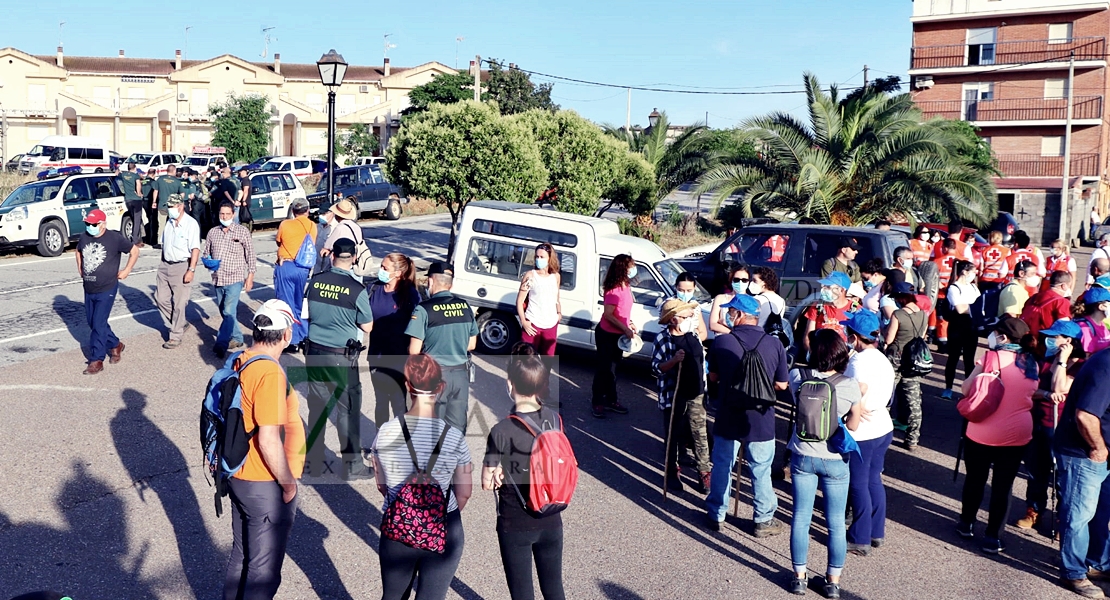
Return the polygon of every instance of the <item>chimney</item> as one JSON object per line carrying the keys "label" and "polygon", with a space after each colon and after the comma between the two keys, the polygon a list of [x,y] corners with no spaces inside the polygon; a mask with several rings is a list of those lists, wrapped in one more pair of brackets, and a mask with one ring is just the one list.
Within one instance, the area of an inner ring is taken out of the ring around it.
{"label": "chimney", "polygon": [[389,77],[391,72],[391,67],[390,60],[387,56],[384,60],[384,76]]}
{"label": "chimney", "polygon": [[59,68],[64,68],[63,53],[63,47],[58,45],[57,49],[56,64]]}
{"label": "chimney", "polygon": [[125,57],[125,53],[123,49],[120,49],[119,52],[118,56],[119,58],[123,58]]}
{"label": "chimney", "polygon": [[273,69],[276,74],[281,75],[281,68],[280,53],[275,53],[274,56]]}
{"label": "chimney", "polygon": [[470,75],[474,75],[476,68],[476,61],[472,60],[471,59],[469,66],[469,71],[468,71]]}
{"label": "chimney", "polygon": [[182,59],[181,50],[175,50],[175,70],[181,70],[181,61]]}

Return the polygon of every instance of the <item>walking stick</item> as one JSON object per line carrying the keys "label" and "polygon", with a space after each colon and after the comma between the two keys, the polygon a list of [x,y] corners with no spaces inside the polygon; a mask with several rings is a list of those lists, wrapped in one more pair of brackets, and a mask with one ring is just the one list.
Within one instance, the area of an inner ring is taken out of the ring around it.
{"label": "walking stick", "polygon": [[742,467],[741,463],[743,459],[743,445],[742,443],[738,453],[739,455],[735,463],[733,475],[733,480],[734,486],[732,491],[733,509],[733,514],[734,518],[738,518],[738,514],[740,501],[739,495],[740,491],[740,479],[742,472]]}
{"label": "walking stick", "polygon": [[[1052,456],[1051,475],[1052,509],[1052,517],[1050,527],[1050,536],[1054,543],[1056,542],[1058,513],[1057,512],[1057,462],[1055,454],[1050,445],[1049,449]],[[1051,406],[1053,417],[1053,440],[1058,423],[1058,408],[1054,402]]]}
{"label": "walking stick", "polygon": [[663,496],[664,503],[667,499],[668,492],[667,483],[667,477],[669,473],[670,459],[670,449],[672,441],[673,424],[677,408],[677,397],[682,371],[682,362],[679,363],[677,368],[675,390],[672,396],[672,403],[671,412],[666,433],[664,469]]}
{"label": "walking stick", "polygon": [[961,435],[958,444],[956,456],[956,462],[953,474],[953,482],[956,482],[958,477],[960,464],[961,462],[965,444],[966,433],[968,425],[968,420],[963,419]]}

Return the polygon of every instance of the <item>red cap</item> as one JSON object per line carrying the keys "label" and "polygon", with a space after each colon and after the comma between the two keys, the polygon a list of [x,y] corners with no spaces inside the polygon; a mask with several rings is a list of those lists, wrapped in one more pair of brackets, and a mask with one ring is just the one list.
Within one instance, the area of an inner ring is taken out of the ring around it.
{"label": "red cap", "polygon": [[84,221],[89,224],[97,224],[102,223],[106,221],[106,215],[102,210],[98,209],[93,209],[86,214]]}

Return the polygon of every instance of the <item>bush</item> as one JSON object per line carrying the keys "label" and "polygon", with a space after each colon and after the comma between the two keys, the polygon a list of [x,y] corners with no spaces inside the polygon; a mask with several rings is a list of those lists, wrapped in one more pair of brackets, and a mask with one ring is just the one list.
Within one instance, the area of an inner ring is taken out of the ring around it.
{"label": "bush", "polygon": [[672,227],[677,228],[681,227],[685,216],[680,207],[677,203],[672,203],[668,205],[665,218],[665,222]]}
{"label": "bush", "polygon": [[651,227],[645,226],[638,223],[633,219],[627,218],[619,218],[617,222],[619,229],[622,234],[641,238],[649,240],[653,242],[657,242],[658,238],[657,232]]}

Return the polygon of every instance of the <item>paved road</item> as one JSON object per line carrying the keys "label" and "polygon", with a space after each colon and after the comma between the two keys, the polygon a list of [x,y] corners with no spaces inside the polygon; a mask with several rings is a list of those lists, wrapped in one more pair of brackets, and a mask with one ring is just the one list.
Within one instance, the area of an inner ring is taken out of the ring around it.
{"label": "paved road", "polygon": [[[81,376],[84,361],[79,344],[87,338],[71,253],[56,261],[21,255],[0,261],[0,440],[0,598],[41,588],[56,588],[79,598],[213,598],[217,594],[230,541],[229,516],[217,520],[200,463],[196,409],[216,359],[208,350],[219,322],[203,285],[197,288],[184,345],[175,351],[162,350],[163,330],[149,297],[155,258],[144,257],[113,312],[114,326],[128,346],[122,363],[95,377]],[[782,586],[790,568],[788,536],[756,540],[749,534],[750,494],[745,485],[739,517],[715,535],[700,527],[701,498],[689,491],[661,501],[661,420],[653,398],[653,382],[643,368],[629,365],[622,374],[620,394],[632,413],[599,421],[588,415],[589,355],[563,355],[558,394],[582,470],[579,490],[566,517],[565,581],[570,599],[787,598]],[[922,449],[911,455],[896,447],[890,451],[886,478],[890,500],[887,544],[870,558],[849,557],[843,581],[845,598],[1071,598],[1055,584],[1057,558],[1049,539],[1032,532],[1010,532],[1008,554],[990,558],[956,535],[953,524],[959,509],[960,484],[951,481],[957,422],[954,404],[938,400],[937,376],[928,381]],[[301,487],[302,500],[285,569],[281,598],[372,598],[381,594],[376,551],[382,497],[367,481],[348,485],[319,482]],[[494,510],[492,495],[478,491],[464,512],[467,547],[449,598],[507,599],[493,528]],[[479,356],[479,376],[472,390],[470,448],[477,462],[484,448],[484,431],[508,412],[502,359]],[[366,223],[376,256],[388,249],[413,248],[413,255],[432,256],[445,242],[445,218]],[[813,575],[824,572],[824,520],[817,518],[809,556]],[[790,519],[789,483],[777,482],[781,519]],[[267,233],[257,235],[263,261],[273,260],[273,246]],[[268,299],[272,291],[262,284],[250,300]],[[285,356],[282,361],[295,372],[301,358]],[[269,266],[261,267],[258,283],[270,283]],[[365,413],[373,413],[368,384]],[[1015,495],[1024,498],[1024,483],[1019,481]],[[331,427],[327,444],[338,447]],[[1014,500],[1013,518],[1023,503]]]}

